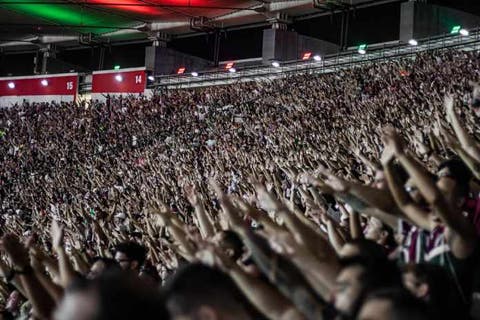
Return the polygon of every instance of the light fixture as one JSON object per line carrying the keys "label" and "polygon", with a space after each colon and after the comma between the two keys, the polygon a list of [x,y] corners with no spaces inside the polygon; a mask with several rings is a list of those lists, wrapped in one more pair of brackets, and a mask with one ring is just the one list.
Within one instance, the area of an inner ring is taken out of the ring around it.
{"label": "light fixture", "polygon": [[363,55],[366,54],[367,45],[366,44],[363,44],[359,45],[358,49],[358,53]]}
{"label": "light fixture", "polygon": [[236,69],[232,67],[233,68],[231,68],[227,70],[231,73],[235,73],[236,71]]}
{"label": "light fixture", "polygon": [[274,61],[273,63],[272,61],[272,66],[276,68],[280,67],[280,63],[276,61]]}
{"label": "light fixture", "polygon": [[459,32],[462,36],[467,36],[469,35],[469,31],[465,29],[462,28]]}
{"label": "light fixture", "polygon": [[48,81],[46,79],[42,79],[44,80],[41,80],[41,85],[44,86],[48,86]]}
{"label": "light fixture", "polygon": [[232,62],[230,62],[225,65],[225,69],[228,70],[232,69],[234,67],[234,63]]}
{"label": "light fixture", "polygon": [[148,75],[148,80],[153,81],[155,80],[155,77],[151,75],[149,77]]}
{"label": "light fixture", "polygon": [[305,52],[302,57],[302,60],[306,60],[310,59],[310,58],[312,54],[311,52]]}
{"label": "light fixture", "polygon": [[462,28],[460,27],[462,26],[456,25],[458,26],[453,26],[451,30],[451,34],[458,34]]}
{"label": "light fixture", "polygon": [[120,69],[120,65],[115,65],[114,68],[114,70],[119,70]]}
{"label": "light fixture", "polygon": [[411,39],[407,42],[412,46],[416,46],[418,45],[418,41],[414,39]]}
{"label": "light fixture", "polygon": [[312,58],[316,61],[321,61],[322,59],[320,55],[316,55]]}
{"label": "light fixture", "polygon": [[184,74],[184,73],[186,69],[185,67],[181,67],[177,70],[177,74]]}
{"label": "light fixture", "polygon": [[117,75],[116,74],[115,79],[117,82],[122,82],[123,80],[123,79],[122,75]]}
{"label": "light fixture", "polygon": [[198,75],[198,73],[197,72],[193,72],[190,74],[194,77],[197,77]]}
{"label": "light fixture", "polygon": [[9,82],[8,84],[8,88],[13,89],[15,88],[15,83],[13,82]]}

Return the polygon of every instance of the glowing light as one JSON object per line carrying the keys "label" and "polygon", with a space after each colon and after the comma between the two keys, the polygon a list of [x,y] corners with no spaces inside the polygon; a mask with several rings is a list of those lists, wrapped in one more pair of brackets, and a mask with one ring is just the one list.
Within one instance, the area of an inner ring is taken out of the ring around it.
{"label": "glowing light", "polygon": [[160,12],[156,8],[149,6],[142,1],[134,0],[94,0],[87,1],[93,3],[100,5],[104,5],[106,7],[126,11],[142,14],[151,15],[157,14]]}
{"label": "glowing light", "polygon": [[197,72],[193,72],[191,74],[193,77],[197,77],[199,74]]}
{"label": "glowing light", "polygon": [[236,71],[236,69],[232,67],[232,69],[231,67],[228,71],[231,73],[235,73]]}
{"label": "glowing light", "polygon": [[149,77],[148,75],[148,80],[153,81],[155,80],[155,77],[151,75]]}
{"label": "glowing light", "polygon": [[302,58],[302,60],[306,60],[310,59],[310,58],[312,54],[311,52],[308,52],[304,53],[304,54]]}
{"label": "glowing light", "polygon": [[15,88],[15,86],[14,82],[9,82],[8,84],[8,88],[13,89]]}
{"label": "glowing light", "polygon": [[467,36],[469,35],[469,31],[465,29],[462,28],[459,32],[462,36]]}
{"label": "glowing light", "polygon": [[123,79],[122,75],[117,75],[116,74],[115,79],[117,82],[122,82],[123,80]]}
{"label": "glowing light", "polygon": [[367,45],[365,44],[361,44],[358,48],[358,53],[364,55],[362,54],[366,54]]}
{"label": "glowing light", "polygon": [[114,68],[114,70],[119,70],[120,69],[120,65],[115,65]]}
{"label": "glowing light", "polygon": [[320,55],[316,55],[312,58],[316,61],[321,61],[322,59]]}
{"label": "glowing light", "polygon": [[414,39],[412,39],[407,42],[412,46],[416,46],[418,45],[418,41]]}
{"label": "glowing light", "polygon": [[462,27],[458,25],[453,27],[452,26],[451,33],[452,34],[458,34],[462,28],[460,28]]}
{"label": "glowing light", "polygon": [[184,73],[186,69],[185,67],[181,67],[177,70],[177,74],[184,74]]}
{"label": "glowing light", "polygon": [[225,67],[226,70],[229,70],[233,68],[234,64],[233,62],[229,62],[231,63],[227,63]]}
{"label": "glowing light", "polygon": [[[75,5],[42,4],[42,2],[34,3],[21,3],[19,0],[11,4],[3,3],[2,8],[35,17],[63,24],[78,26],[78,30],[100,33],[112,31],[115,26],[121,26],[129,24],[129,20],[113,15],[97,12],[90,10],[89,11],[81,10],[79,6]],[[86,29],[80,26],[110,26],[113,28],[91,27]]]}
{"label": "glowing light", "polygon": [[42,79],[44,80],[41,80],[41,85],[44,86],[48,86],[48,81],[46,79]]}
{"label": "glowing light", "polygon": [[274,61],[273,63],[272,61],[272,66],[276,68],[280,67],[280,63],[276,61]]}

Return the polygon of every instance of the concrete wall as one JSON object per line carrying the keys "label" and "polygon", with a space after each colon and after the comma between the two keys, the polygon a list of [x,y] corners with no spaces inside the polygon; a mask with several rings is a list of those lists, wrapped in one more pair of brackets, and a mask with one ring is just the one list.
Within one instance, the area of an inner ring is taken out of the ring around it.
{"label": "concrete wall", "polygon": [[400,38],[400,40],[406,42],[411,39],[420,39],[438,35],[450,33],[452,27],[458,25],[467,28],[473,28],[480,27],[480,17],[461,11],[441,6],[415,2],[406,2],[401,5]]}
{"label": "concrete wall", "polygon": [[339,48],[338,45],[329,42],[314,38],[301,35],[293,31],[288,31],[276,29],[265,29],[263,36],[263,47],[262,58],[264,64],[268,64],[272,61],[289,61],[301,59],[301,58],[305,52],[311,52],[314,54],[326,55],[338,52]]}
{"label": "concrete wall", "polygon": [[145,65],[147,70],[153,71],[155,75],[166,75],[175,73],[181,67],[187,67],[185,72],[200,71],[205,70],[213,64],[210,61],[176,51],[176,50],[164,47],[156,47],[152,46],[150,47],[146,47],[145,54]]}

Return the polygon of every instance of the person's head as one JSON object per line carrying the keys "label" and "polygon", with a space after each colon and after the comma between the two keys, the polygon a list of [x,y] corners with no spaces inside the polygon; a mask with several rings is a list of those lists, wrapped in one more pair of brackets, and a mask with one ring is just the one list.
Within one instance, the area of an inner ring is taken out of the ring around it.
{"label": "person's head", "polygon": [[431,280],[429,277],[431,274],[426,270],[430,265],[423,264],[421,265],[410,264],[403,267],[403,272],[402,276],[404,285],[406,289],[410,291],[415,297],[422,299],[427,300],[429,295]]}
{"label": "person's head", "polygon": [[366,239],[356,239],[346,243],[340,250],[339,255],[342,258],[356,257],[358,256],[367,259],[385,259],[387,258],[385,250],[383,246],[372,240]]}
{"label": "person's head", "polygon": [[368,220],[367,226],[365,230],[365,238],[374,241],[383,246],[391,248],[396,245],[394,235],[394,231],[391,227],[384,223],[380,220],[374,217],[370,217]]}
{"label": "person's head", "polygon": [[430,319],[429,313],[426,304],[412,295],[404,289],[398,288],[391,289],[386,289],[371,293],[365,300],[359,311],[357,319],[362,320],[383,320],[387,319],[392,320],[402,320],[406,319],[413,320],[426,320]]}
{"label": "person's head", "polygon": [[107,271],[114,270],[118,270],[121,268],[120,267],[116,260],[110,258],[100,257],[95,257],[91,266],[89,272],[87,276],[88,279],[94,279],[98,277],[102,274]]}
{"label": "person's head", "polygon": [[409,195],[412,200],[417,204],[422,205],[426,205],[426,202],[419,191],[412,178],[410,178],[406,181],[405,186],[405,190]]}
{"label": "person's head", "polygon": [[25,301],[24,299],[18,290],[13,290],[10,294],[6,302],[5,309],[12,313],[15,313],[19,311],[21,304]]}
{"label": "person's head", "polygon": [[385,177],[384,171],[381,169],[377,169],[375,175],[373,185],[376,188],[383,190],[387,189],[388,187]]}
{"label": "person's head", "polygon": [[451,314],[450,318],[459,317],[462,312],[463,307],[462,299],[455,283],[450,273],[444,268],[440,266],[432,264],[423,263],[421,264],[410,264],[403,267],[403,281],[405,288],[412,293],[416,297],[426,302],[434,310],[448,319]]}
{"label": "person's head", "polygon": [[213,240],[232,260],[236,261],[242,256],[243,252],[243,243],[239,236],[235,232],[230,230],[225,230],[227,231],[222,231],[218,233],[214,236]]}
{"label": "person's head", "polygon": [[55,320],[86,320],[97,319],[108,320],[153,319],[157,320],[169,319],[168,313],[159,291],[152,287],[147,285],[141,281],[134,274],[123,272],[106,272],[94,280],[79,280],[66,290],[64,297],[55,310],[54,317]]}
{"label": "person's head", "polygon": [[438,179],[437,182],[437,186],[447,198],[451,201],[456,202],[460,199],[464,198],[468,195],[469,191],[469,183],[472,177],[472,173],[462,160],[456,159],[454,158],[441,163],[438,169],[437,175]]}
{"label": "person's head", "polygon": [[385,288],[392,288],[401,287],[401,276],[399,271],[395,264],[387,259],[368,259],[360,257],[352,257],[341,260],[342,268],[336,279],[336,286],[334,302],[335,307],[339,313],[346,317],[355,317],[365,297],[373,291]]}
{"label": "person's head", "polygon": [[143,264],[145,260],[146,256],[146,251],[145,247],[134,242],[124,242],[119,244],[115,248],[115,259],[120,266],[124,270],[136,270],[138,271]]}
{"label": "person's head", "polygon": [[146,263],[141,267],[139,275],[140,279],[147,282],[148,283],[155,286],[159,284],[161,280],[161,278],[155,267],[150,264]]}
{"label": "person's head", "polygon": [[167,283],[165,287],[165,294],[167,307],[173,320],[194,320],[198,319],[211,320],[240,319],[250,319],[248,312],[245,307],[244,300],[238,289],[230,278],[222,272],[216,269],[200,264],[190,264],[179,269]]}

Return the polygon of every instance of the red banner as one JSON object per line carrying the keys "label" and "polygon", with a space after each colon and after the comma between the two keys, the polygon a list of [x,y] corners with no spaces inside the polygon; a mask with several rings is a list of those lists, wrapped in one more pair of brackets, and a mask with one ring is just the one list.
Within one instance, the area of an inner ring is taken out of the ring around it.
{"label": "red banner", "polygon": [[17,96],[73,96],[74,100],[77,94],[78,82],[78,74],[64,74],[62,75],[50,75],[38,76],[18,77],[0,78],[0,97]]}
{"label": "red banner", "polygon": [[146,86],[146,75],[145,68],[126,69],[103,71],[93,72],[92,79],[92,93],[117,94],[135,94],[144,93]]}

